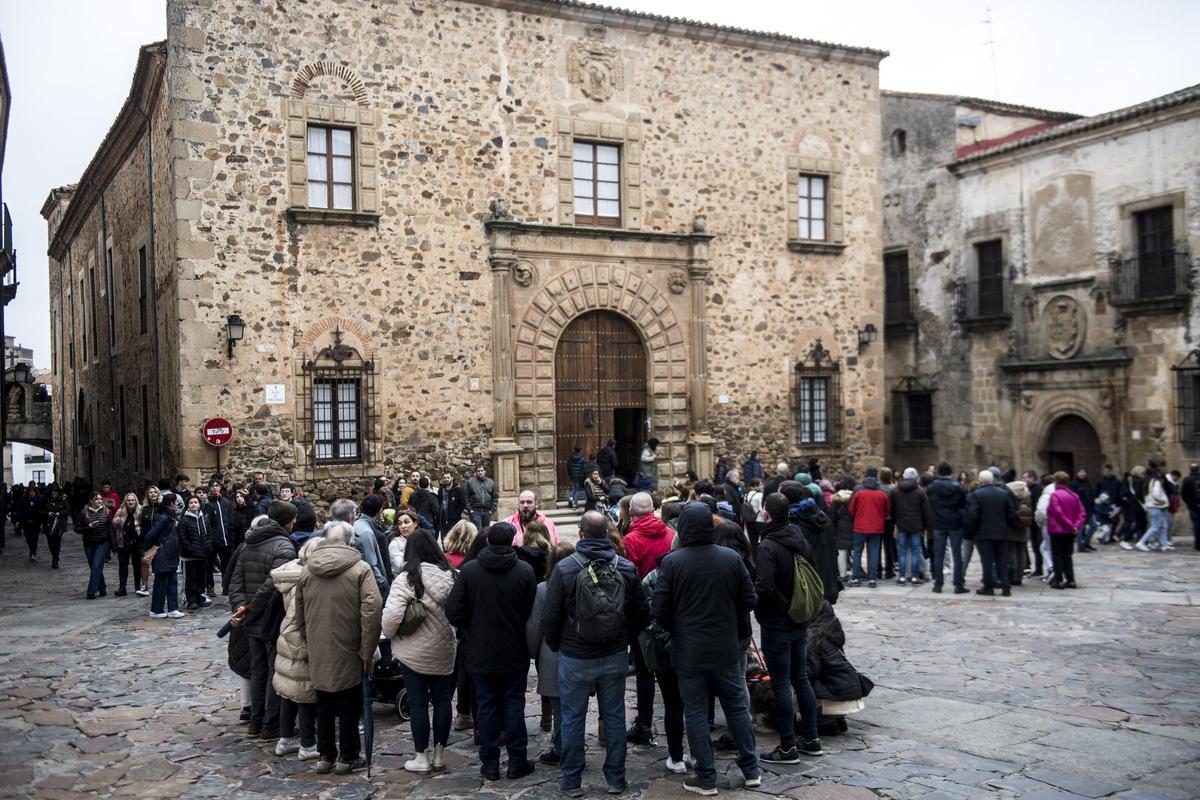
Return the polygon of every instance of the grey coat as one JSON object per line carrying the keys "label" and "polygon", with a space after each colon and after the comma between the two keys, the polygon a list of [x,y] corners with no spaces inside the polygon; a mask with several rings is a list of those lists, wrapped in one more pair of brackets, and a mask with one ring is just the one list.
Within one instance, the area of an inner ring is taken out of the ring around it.
{"label": "grey coat", "polygon": [[558,654],[549,648],[545,641],[542,631],[542,624],[548,584],[543,580],[537,587],[532,613],[526,625],[526,637],[530,653],[536,653],[537,683],[537,694],[546,697],[556,697],[560,695],[558,681]]}

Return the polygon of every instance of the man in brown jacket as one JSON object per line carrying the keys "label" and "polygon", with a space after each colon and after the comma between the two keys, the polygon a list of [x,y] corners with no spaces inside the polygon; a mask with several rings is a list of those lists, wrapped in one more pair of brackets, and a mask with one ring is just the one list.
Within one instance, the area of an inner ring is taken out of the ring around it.
{"label": "man in brown jacket", "polygon": [[[358,550],[349,544],[353,535],[352,528],[345,522],[333,522],[325,532],[325,539],[309,557],[296,588],[296,622],[307,644],[311,683],[316,691],[317,743],[320,754],[316,772],[345,774],[365,766],[365,760],[360,757],[358,727],[361,704],[360,688],[363,675],[370,671],[381,628],[381,598],[370,567],[363,561]],[[339,735],[335,744],[335,717]]]}

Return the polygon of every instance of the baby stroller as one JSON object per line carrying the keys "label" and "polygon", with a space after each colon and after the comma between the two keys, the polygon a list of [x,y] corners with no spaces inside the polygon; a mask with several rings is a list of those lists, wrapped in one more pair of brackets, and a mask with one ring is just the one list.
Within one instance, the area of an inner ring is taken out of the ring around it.
{"label": "baby stroller", "polygon": [[401,721],[409,722],[411,718],[408,693],[399,663],[393,659],[390,663],[384,664],[381,659],[377,659],[372,672],[371,687],[371,696],[374,701],[394,706]]}

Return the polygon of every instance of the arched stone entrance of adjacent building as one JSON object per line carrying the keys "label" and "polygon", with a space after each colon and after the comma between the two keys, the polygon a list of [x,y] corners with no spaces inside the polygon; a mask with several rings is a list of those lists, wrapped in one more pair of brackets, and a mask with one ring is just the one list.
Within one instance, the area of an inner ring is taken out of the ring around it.
{"label": "arched stone entrance of adjacent building", "polygon": [[1103,453],[1100,439],[1094,427],[1084,418],[1076,414],[1067,414],[1056,419],[1050,427],[1046,439],[1044,448],[1046,469],[1050,472],[1062,471],[1072,474],[1081,467],[1086,467],[1091,475],[1098,475],[1103,461]]}
{"label": "arched stone entrance of adjacent building", "polygon": [[582,447],[586,457],[592,457],[610,439],[614,441],[620,465],[618,471],[631,485],[642,441],[646,438],[647,400],[647,359],[645,346],[635,326],[625,317],[608,309],[584,312],[571,321],[560,336],[555,353],[555,436],[558,471],[557,485],[560,495],[571,490],[566,468],[567,460],[576,446]]}

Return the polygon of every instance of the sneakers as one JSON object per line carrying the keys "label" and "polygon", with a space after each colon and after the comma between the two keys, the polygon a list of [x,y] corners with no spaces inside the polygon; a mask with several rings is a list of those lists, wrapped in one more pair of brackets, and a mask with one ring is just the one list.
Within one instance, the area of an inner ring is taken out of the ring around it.
{"label": "sneakers", "polygon": [[799,752],[806,756],[818,756],[825,755],[819,738],[811,739],[802,739],[799,748]]}
{"label": "sneakers", "polygon": [[795,747],[785,749],[781,746],[777,746],[774,750],[769,753],[760,756],[760,760],[764,763],[773,764],[796,764],[800,762],[799,750]]}
{"label": "sneakers", "polygon": [[747,788],[756,788],[761,787],[762,783],[761,775],[757,775],[757,776],[745,778],[744,785]]}
{"label": "sneakers", "polygon": [[537,759],[541,763],[549,765],[556,765],[560,763],[561,759],[561,754],[552,748],[549,748],[538,755]]}
{"label": "sneakers", "polygon": [[145,597],[150,595],[150,593],[145,585],[141,585],[135,592],[136,596]]}
{"label": "sneakers", "polygon": [[607,794],[612,795],[618,795],[623,794],[627,791],[628,787],[627,783],[623,781],[621,784],[610,784],[607,788]]}
{"label": "sneakers", "polygon": [[687,791],[703,796],[715,796],[719,793],[715,786],[710,787],[706,787],[697,782],[685,780],[682,787]]}
{"label": "sneakers", "polygon": [[851,578],[848,582],[848,586],[853,587],[859,587],[861,584],[860,580]]}
{"label": "sneakers", "polygon": [[868,584],[867,584],[869,588],[876,588],[877,584],[876,580],[872,579],[870,581],[869,579]]}
{"label": "sneakers", "polygon": [[1137,550],[1144,552],[1149,552],[1151,548],[1140,542],[1135,545]]}
{"label": "sneakers", "polygon": [[178,610],[167,612],[166,616],[169,618],[174,619],[182,618],[186,616],[186,614]]}
{"label": "sneakers", "polygon": [[682,761],[676,762],[672,760],[669,756],[666,760],[666,768],[671,772],[675,774],[685,774],[688,769],[694,769],[696,764],[696,759],[689,754],[685,754]]}
{"label": "sneakers", "polygon": [[712,741],[712,746],[715,751],[725,751],[723,752],[737,751],[737,744],[728,733],[722,735],[717,739]]}
{"label": "sneakers", "polygon": [[644,726],[639,723],[635,722],[629,726],[626,735],[626,739],[629,744],[655,746],[657,743],[653,733],[652,729]]}
{"label": "sneakers", "polygon": [[333,768],[334,774],[348,774],[354,771],[362,769],[366,767],[366,761],[363,757],[358,757],[349,762],[337,761]]}
{"label": "sneakers", "polygon": [[150,612],[149,614],[150,618],[159,619],[167,618],[167,613],[163,612]]}
{"label": "sneakers", "polygon": [[1174,545],[1172,544],[1166,544],[1168,545],[1164,545],[1161,549],[1164,551],[1172,551],[1176,549]]}
{"label": "sneakers", "polygon": [[1128,551],[1133,549],[1133,545],[1123,540],[1120,544],[1121,548]]}
{"label": "sneakers", "polygon": [[283,738],[279,738],[276,744],[274,751],[275,755],[282,756],[294,752],[298,752],[300,745],[298,737],[287,737]]}
{"label": "sneakers", "polygon": [[314,767],[314,772],[321,774],[327,774],[333,771],[335,767],[334,761],[320,760]]}
{"label": "sneakers", "polygon": [[319,749],[315,745],[310,748],[300,745],[298,752],[298,760],[305,761],[320,757]]}
{"label": "sneakers", "polygon": [[920,577],[911,579],[911,586],[921,586],[924,582]]}
{"label": "sneakers", "polygon": [[906,579],[903,577],[901,577],[897,579],[897,585],[900,586],[904,586],[906,583]]}
{"label": "sneakers", "polygon": [[417,753],[414,758],[404,763],[404,769],[409,772],[425,774],[432,772],[432,769],[428,755],[428,751]]}

